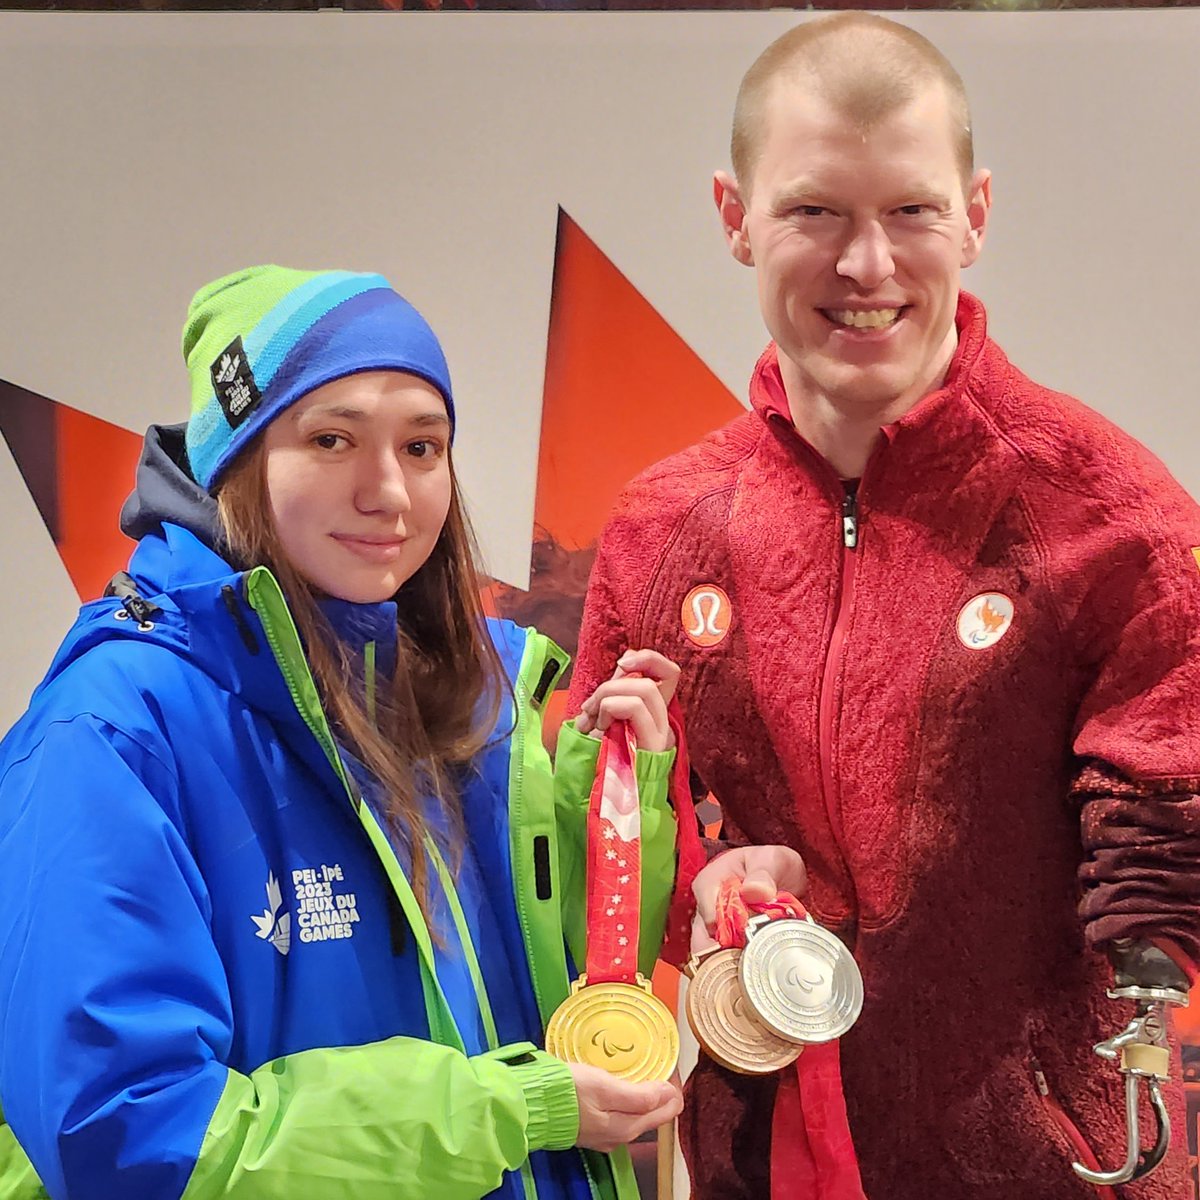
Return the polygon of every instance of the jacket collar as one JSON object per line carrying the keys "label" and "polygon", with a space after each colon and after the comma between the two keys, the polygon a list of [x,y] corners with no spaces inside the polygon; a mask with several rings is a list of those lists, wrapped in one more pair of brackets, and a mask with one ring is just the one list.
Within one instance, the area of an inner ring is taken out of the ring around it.
{"label": "jacket collar", "polygon": [[[917,428],[948,406],[962,400],[987,345],[986,313],[981,302],[969,293],[960,292],[956,314],[958,341],[943,386],[924,397],[896,422],[881,429],[890,442],[898,430]],[[780,369],[777,344],[771,342],[759,359],[751,378],[750,399],[754,410],[770,426],[782,425],[795,431]]]}

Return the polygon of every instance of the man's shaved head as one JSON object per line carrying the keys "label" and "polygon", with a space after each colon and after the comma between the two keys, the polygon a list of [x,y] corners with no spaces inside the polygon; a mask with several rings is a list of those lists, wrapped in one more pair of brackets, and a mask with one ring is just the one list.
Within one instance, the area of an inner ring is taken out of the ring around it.
{"label": "man's shaved head", "polygon": [[945,89],[959,170],[965,189],[973,175],[974,157],[968,104],[962,79],[946,58],[926,38],[906,26],[862,11],[840,13],[804,23],[784,34],[769,45],[747,71],[740,86],[735,107],[731,146],[732,165],[743,194],[749,190],[764,132],[768,102],[778,88],[789,87],[815,94],[866,131],[911,102],[930,85],[939,84]]}

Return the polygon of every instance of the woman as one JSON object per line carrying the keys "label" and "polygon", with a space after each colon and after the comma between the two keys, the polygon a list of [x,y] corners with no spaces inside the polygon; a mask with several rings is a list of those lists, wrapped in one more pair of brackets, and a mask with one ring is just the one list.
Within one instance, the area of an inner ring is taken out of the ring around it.
{"label": "woman", "polygon": [[[539,708],[567,662],[537,633],[482,618],[469,536],[449,456],[455,416],[446,363],[432,330],[379,276],[260,267],[218,280],[194,298],[183,339],[194,399],[183,445],[176,429],[151,430],[124,526],[140,543],[110,597],[85,605],[25,715],[0,747],[0,1105],[0,1196],[149,1199],[182,1197],[574,1197],[636,1195],[626,1156],[599,1154],[676,1115],[679,1091],[670,1084],[628,1085],[596,1069],[565,1065],[537,1049],[546,1019],[568,991],[555,821],[581,821],[599,743],[573,728],[563,729],[557,779],[541,746]],[[593,695],[582,723],[591,730],[628,718],[638,735],[644,815],[644,957],[654,959],[671,879],[674,823],[663,803],[672,742],[664,710],[678,673],[662,658],[642,651]]]}

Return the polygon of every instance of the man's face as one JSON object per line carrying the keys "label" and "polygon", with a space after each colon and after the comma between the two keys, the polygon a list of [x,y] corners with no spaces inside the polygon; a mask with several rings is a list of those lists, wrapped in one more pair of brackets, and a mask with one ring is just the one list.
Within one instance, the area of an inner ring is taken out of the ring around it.
{"label": "man's face", "polygon": [[729,175],[717,175],[716,196],[731,249],[738,260],[756,268],[760,306],[770,334],[778,345],[785,384],[793,406],[819,394],[841,409],[888,410],[894,418],[939,385],[957,341],[954,323],[961,269],[975,261],[981,247],[990,198],[990,176],[978,171],[965,199],[945,95],[937,84],[863,134],[855,123],[809,91],[781,83],[764,106],[760,151],[747,194]]}

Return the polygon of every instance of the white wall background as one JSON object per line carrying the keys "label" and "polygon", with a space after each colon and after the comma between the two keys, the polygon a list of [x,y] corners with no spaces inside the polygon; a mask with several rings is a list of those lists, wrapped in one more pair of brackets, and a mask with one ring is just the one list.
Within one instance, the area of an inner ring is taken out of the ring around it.
{"label": "white wall background", "polygon": [[[709,176],[727,161],[727,125],[738,78],[760,48],[798,19],[794,13],[590,14],[25,14],[0,12],[0,377],[131,428],[187,415],[187,388],[177,344],[187,300],[199,284],[251,261],[381,270],[426,313],[448,347],[461,416],[459,458],[492,571],[514,584],[526,581],[557,205],[562,205],[739,397],[763,340],[750,274],[727,258],[710,203]],[[1200,495],[1199,420],[1193,400],[1200,372],[1191,283],[1200,273],[1196,219],[1200,10],[906,15],[960,67],[973,100],[979,161],[994,168],[996,205],[989,246],[967,281],[991,306],[993,331],[1017,363],[1040,380],[1080,395],[1149,444]],[[2,440],[0,444],[0,571],[15,602],[0,609],[0,730],[18,715],[77,606],[71,587]]]}

